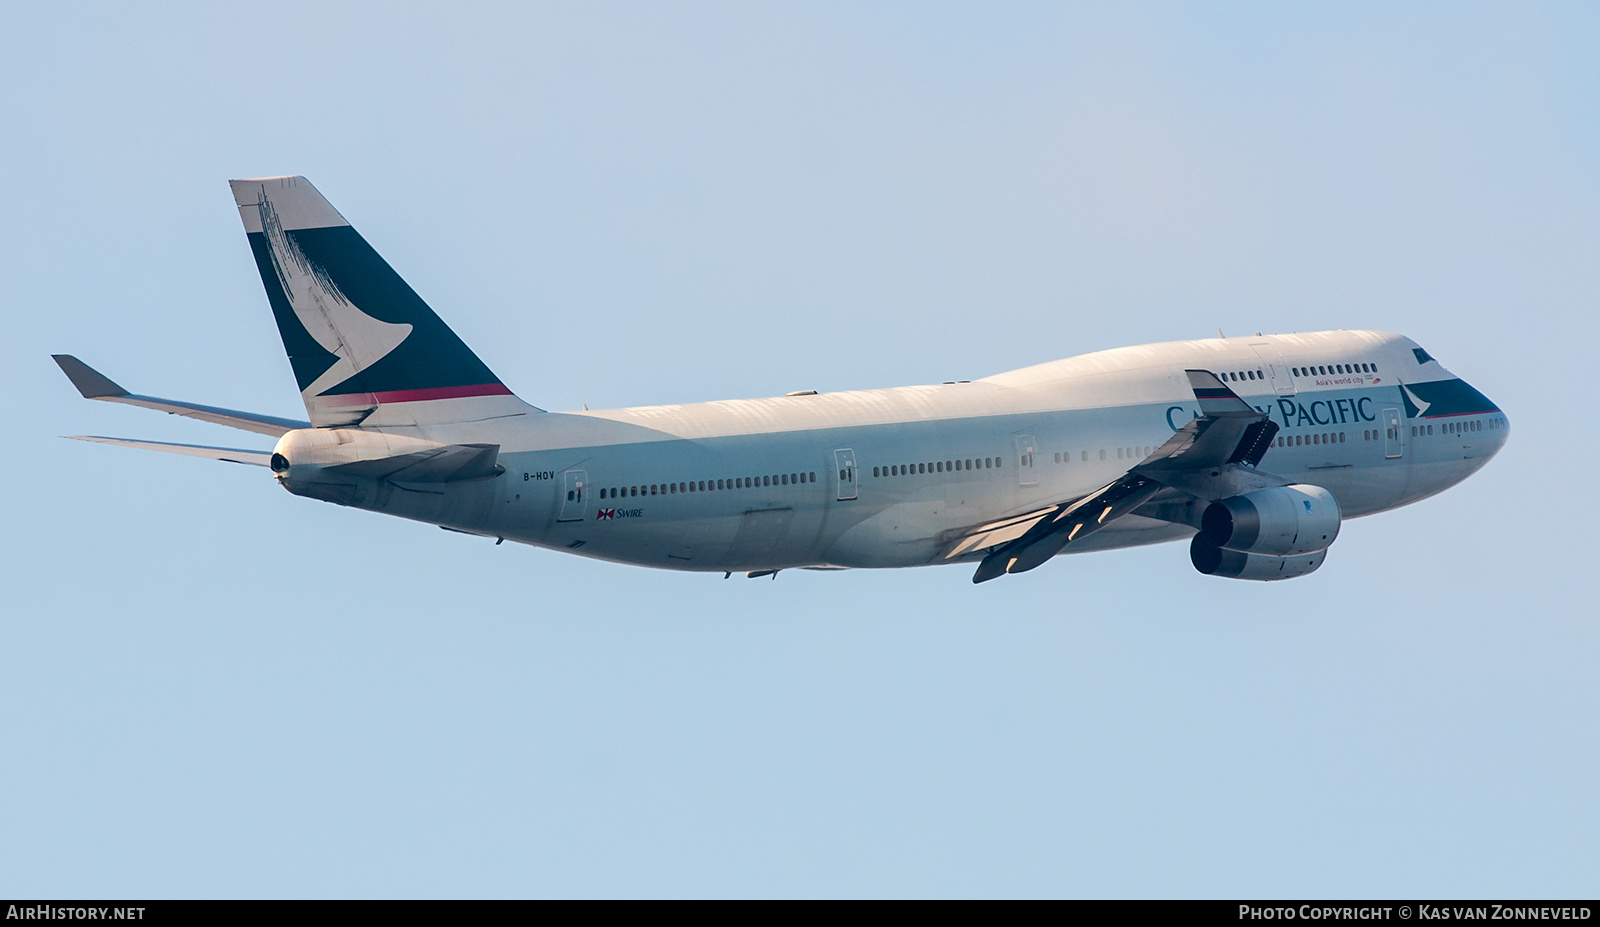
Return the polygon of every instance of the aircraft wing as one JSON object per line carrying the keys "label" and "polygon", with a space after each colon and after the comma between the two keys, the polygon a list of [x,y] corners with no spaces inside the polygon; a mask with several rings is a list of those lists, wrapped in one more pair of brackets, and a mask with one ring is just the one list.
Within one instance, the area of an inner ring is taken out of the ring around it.
{"label": "aircraft wing", "polygon": [[[988,551],[973,577],[974,583],[1033,569],[1073,544],[1153,499],[1169,486],[1182,494],[1213,498],[1234,494],[1229,488],[1243,483],[1253,489],[1263,485],[1281,485],[1287,481],[1254,470],[1279,430],[1267,415],[1251,407],[1208,370],[1186,370],[1202,413],[1144,460],[1112,482],[1085,496],[1061,501],[1033,511],[969,528],[948,539],[943,559],[954,559],[981,551]],[[1217,492],[1206,491],[1214,483]]]}
{"label": "aircraft wing", "polygon": [[141,395],[132,394],[72,355],[51,355],[84,398],[135,405],[248,431],[278,437],[291,430],[310,428],[310,422],[263,415]]}
{"label": "aircraft wing", "polygon": [[99,436],[69,436],[69,439],[183,455],[264,467],[270,466],[271,451],[263,451],[116,438]]}

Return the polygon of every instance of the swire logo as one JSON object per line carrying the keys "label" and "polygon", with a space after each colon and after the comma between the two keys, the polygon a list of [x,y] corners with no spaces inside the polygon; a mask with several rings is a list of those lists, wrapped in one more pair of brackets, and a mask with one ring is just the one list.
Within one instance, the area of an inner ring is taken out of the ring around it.
{"label": "swire logo", "polygon": [[611,520],[615,518],[616,510],[613,508],[609,508],[605,509],[598,509],[596,516],[596,520]]}

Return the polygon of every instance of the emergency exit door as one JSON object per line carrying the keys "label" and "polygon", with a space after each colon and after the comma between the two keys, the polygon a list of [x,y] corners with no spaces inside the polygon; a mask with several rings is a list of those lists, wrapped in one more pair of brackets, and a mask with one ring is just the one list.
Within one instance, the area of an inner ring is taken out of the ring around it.
{"label": "emergency exit door", "polygon": [[835,449],[837,490],[836,498],[840,501],[856,500],[858,494],[857,485],[857,469],[853,448]]}
{"label": "emergency exit door", "polygon": [[1382,416],[1385,433],[1385,439],[1386,459],[1398,459],[1403,457],[1404,447],[1403,420],[1400,409],[1394,408],[1387,408],[1382,410]]}
{"label": "emergency exit door", "polygon": [[589,491],[585,470],[567,470],[563,475],[565,495],[562,501],[558,521],[564,522],[579,521],[584,519]]}

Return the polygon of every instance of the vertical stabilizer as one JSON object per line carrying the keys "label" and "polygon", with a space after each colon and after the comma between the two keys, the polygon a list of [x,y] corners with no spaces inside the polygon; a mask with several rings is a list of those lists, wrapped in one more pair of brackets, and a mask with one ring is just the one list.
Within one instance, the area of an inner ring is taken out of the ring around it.
{"label": "vertical stabilizer", "polygon": [[289,359],[311,421],[315,426],[443,423],[538,411],[517,399],[484,364],[303,176],[289,176],[229,181]]}

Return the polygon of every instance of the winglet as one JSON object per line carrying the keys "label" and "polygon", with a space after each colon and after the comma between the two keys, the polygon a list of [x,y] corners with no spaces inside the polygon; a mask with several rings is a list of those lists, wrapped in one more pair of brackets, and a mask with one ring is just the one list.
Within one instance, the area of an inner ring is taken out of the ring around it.
{"label": "winglet", "polygon": [[128,396],[128,391],[75,357],[75,355],[52,355],[52,357],[85,399]]}
{"label": "winglet", "polygon": [[1210,417],[1243,414],[1253,416],[1261,415],[1211,372],[1205,370],[1187,369],[1186,373],[1203,415]]}

